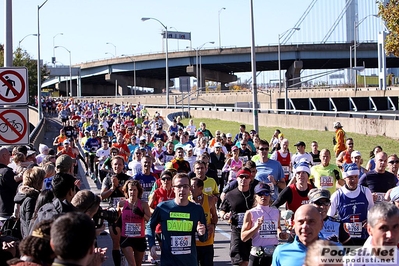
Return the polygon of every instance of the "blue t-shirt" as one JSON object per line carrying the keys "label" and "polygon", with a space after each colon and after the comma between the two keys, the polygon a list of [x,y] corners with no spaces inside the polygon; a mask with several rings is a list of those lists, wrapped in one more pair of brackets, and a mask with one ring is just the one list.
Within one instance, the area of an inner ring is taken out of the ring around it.
{"label": "blue t-shirt", "polygon": [[273,200],[276,200],[278,195],[278,189],[270,184],[271,183],[268,177],[269,175],[273,176],[275,181],[277,182],[284,179],[284,171],[280,163],[280,162],[270,159],[268,159],[268,161],[264,163],[257,161],[256,164],[257,173],[255,177],[255,179],[261,182],[269,184],[274,191],[275,192],[271,194]]}
{"label": "blue t-shirt", "polygon": [[138,180],[143,190],[143,194],[141,199],[146,202],[148,202],[148,197],[152,189],[153,185],[156,181],[156,178],[152,175],[146,175],[142,173],[140,173],[133,176],[134,181],[135,180]]}
{"label": "blue t-shirt", "polygon": [[277,246],[273,254],[272,262],[272,266],[302,266],[304,263],[305,258],[307,250],[307,247],[300,242],[297,235],[295,238],[293,242]]}

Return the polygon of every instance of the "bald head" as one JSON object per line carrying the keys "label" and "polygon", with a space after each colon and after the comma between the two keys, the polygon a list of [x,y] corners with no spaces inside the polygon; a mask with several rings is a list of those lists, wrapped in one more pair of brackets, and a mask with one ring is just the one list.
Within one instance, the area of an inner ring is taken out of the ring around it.
{"label": "bald head", "polygon": [[318,234],[322,228],[323,224],[322,218],[316,207],[310,204],[306,204],[299,207],[295,213],[294,226],[296,235],[298,236],[299,241],[306,246],[308,246],[318,239]]}
{"label": "bald head", "polygon": [[1,148],[0,149],[0,163],[6,165],[8,165],[10,162],[10,154],[7,148],[3,147]]}

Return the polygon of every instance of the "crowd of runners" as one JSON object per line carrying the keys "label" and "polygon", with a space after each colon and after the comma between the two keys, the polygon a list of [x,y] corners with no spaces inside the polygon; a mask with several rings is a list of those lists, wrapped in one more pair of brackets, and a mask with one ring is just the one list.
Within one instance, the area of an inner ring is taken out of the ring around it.
{"label": "crowd of runners", "polygon": [[[13,257],[11,265],[27,261],[39,264],[51,264],[55,257],[59,260],[80,259],[92,260],[92,265],[100,265],[105,259],[105,249],[93,249],[90,256],[83,252],[80,256],[62,254],[50,245],[51,225],[57,222],[56,217],[63,213],[82,212],[92,218],[97,234],[104,233],[106,220],[112,241],[112,260],[116,266],[121,266],[121,251],[129,265],[142,265],[147,249],[149,261],[163,265],[213,265],[215,232],[218,222],[225,220],[231,225],[230,256],[232,265],[328,265],[321,262],[325,256],[317,247],[357,246],[365,249],[385,247],[396,250],[399,239],[399,202],[398,173],[399,158],[396,154],[387,155],[380,146],[371,147],[370,159],[364,168],[362,163],[367,157],[354,148],[355,139],[347,138],[341,122],[335,122],[334,148],[318,147],[318,142],[307,143],[295,139],[296,152],[289,152],[289,142],[277,128],[269,141],[261,138],[258,133],[241,124],[237,132],[210,131],[204,123],[191,120],[185,126],[179,116],[170,121],[158,112],[150,113],[140,102],[115,104],[99,101],[48,98],[43,101],[43,108],[48,116],[57,115],[63,126],[51,147],[41,144],[36,152],[32,146],[0,147],[0,221],[4,224],[2,233],[12,231],[12,221],[18,221],[17,234],[12,232],[13,238],[3,240],[2,263]],[[79,190],[82,178],[78,173],[81,164],[87,176],[102,187],[99,196],[88,190]],[[358,253],[337,256],[338,264],[358,265]],[[102,210],[100,201],[108,201],[109,208]],[[379,255],[373,254],[372,259],[382,259]]]}

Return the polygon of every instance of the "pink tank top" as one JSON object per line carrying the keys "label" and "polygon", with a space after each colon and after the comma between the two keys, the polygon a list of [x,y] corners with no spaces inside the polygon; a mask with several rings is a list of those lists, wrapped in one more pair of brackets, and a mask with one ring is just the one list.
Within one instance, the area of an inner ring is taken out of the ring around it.
{"label": "pink tank top", "polygon": [[274,208],[267,206],[258,205],[248,211],[252,214],[252,225],[256,224],[258,218],[263,217],[264,220],[262,225],[258,231],[254,235],[252,238],[252,246],[257,247],[262,247],[270,245],[278,245],[278,239],[277,232],[279,216],[279,210],[276,208]]}
{"label": "pink tank top", "polygon": [[[131,209],[127,200],[126,200],[124,205],[123,208],[121,216],[122,216],[122,230],[121,235],[125,237],[140,238],[145,236],[144,219],[144,218],[138,215],[134,214],[132,209]],[[136,203],[137,203],[137,207],[142,211],[143,211],[142,204],[140,199],[138,199]]]}
{"label": "pink tank top", "polygon": [[[241,160],[235,161],[233,157],[230,163],[230,168],[232,169],[236,168],[237,169],[241,169],[243,165],[243,164]],[[236,172],[239,170],[233,170]]]}

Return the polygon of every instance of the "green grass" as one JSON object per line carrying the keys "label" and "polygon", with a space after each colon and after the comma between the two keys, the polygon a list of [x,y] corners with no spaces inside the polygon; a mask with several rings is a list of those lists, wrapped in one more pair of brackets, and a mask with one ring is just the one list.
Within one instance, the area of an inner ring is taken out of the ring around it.
{"label": "green grass", "polygon": [[[319,144],[319,150],[326,148],[333,152],[333,148],[332,139],[334,135],[334,131],[327,131],[305,130],[289,128],[278,128],[289,141],[289,148],[292,153],[296,151],[294,144],[298,141],[304,141],[307,145],[307,151],[310,151],[310,145],[313,140],[317,141]],[[363,166],[365,166],[369,158],[369,153],[376,145],[380,145],[388,155],[395,153],[399,154],[399,142],[393,139],[381,136],[369,136],[347,132],[346,137],[350,137],[354,139],[354,148],[361,152],[364,163]],[[219,129],[224,133],[231,133],[234,137],[238,132],[240,123],[220,120],[216,119],[198,118],[194,118],[194,123],[198,129],[199,122],[205,122],[209,130],[214,134],[215,130]],[[259,130],[260,138],[269,141],[276,128],[274,127],[265,127],[261,126]],[[249,131],[253,128],[252,124],[246,124],[247,131]],[[184,125],[188,125],[188,118],[181,121]]]}

